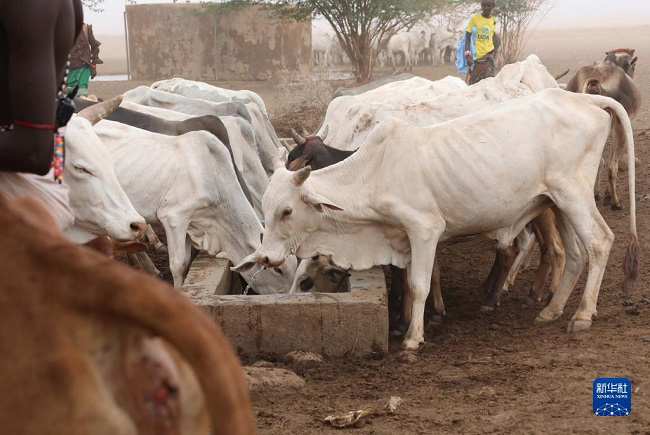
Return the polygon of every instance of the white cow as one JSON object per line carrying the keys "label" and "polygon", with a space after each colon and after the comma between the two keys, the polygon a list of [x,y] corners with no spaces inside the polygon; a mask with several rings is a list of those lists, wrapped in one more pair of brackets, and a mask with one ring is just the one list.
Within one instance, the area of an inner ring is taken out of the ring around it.
{"label": "white cow", "polygon": [[[168,92],[161,91],[142,86],[126,92],[123,96],[125,101],[156,107],[168,109],[191,115],[212,115],[221,116],[228,115],[241,116],[250,121],[254,130],[260,158],[267,174],[271,174],[277,162],[282,160],[283,155],[275,144],[265,125],[264,116],[255,103],[247,102],[244,106],[237,102],[217,103],[205,100],[192,98]],[[249,116],[242,116],[242,109],[247,112]]]}
{"label": "white cow", "polygon": [[[219,118],[224,124],[227,130],[235,164],[242,175],[250,193],[253,207],[259,218],[263,218],[261,207],[262,196],[268,184],[268,177],[261,163],[253,129],[245,119],[235,116],[223,116]],[[124,102],[120,105],[128,109],[173,121],[183,121],[193,116],[183,113],[161,108],[145,106],[136,103]]]}
{"label": "white cow", "polygon": [[[191,98],[206,100],[218,103],[224,101],[223,98],[228,98],[233,102],[243,102],[249,110],[255,122],[257,122],[266,129],[267,135],[278,149],[284,149],[279,140],[275,131],[272,126],[268,116],[267,110],[261,97],[257,94],[248,90],[235,91],[221,88],[201,82],[176,78],[168,81],[156,82],[157,88],[152,85],[152,88]],[[255,104],[259,108],[259,112],[251,107],[250,102]]]}
{"label": "white cow", "polygon": [[[348,150],[356,149],[362,142],[357,139],[353,144],[351,140],[354,135],[368,133],[376,123],[372,123],[373,113],[381,107],[389,107],[393,105],[400,107],[404,112],[398,115],[401,120],[403,116],[417,117],[421,106],[426,101],[441,95],[449,95],[468,88],[464,81],[457,77],[448,76],[442,79],[410,89],[406,89],[400,92],[393,91],[397,86],[392,86],[383,93],[370,98],[357,98],[354,105],[348,108],[339,121],[326,122],[326,126],[335,123],[339,128],[327,133],[328,144],[333,147]],[[448,111],[453,112],[454,107]]]}
{"label": "white cow", "polygon": [[511,64],[505,65],[496,76],[497,79],[505,81],[514,81],[519,82],[527,86],[534,92],[548,88],[558,88],[558,84],[554,77],[550,74],[539,58],[536,54],[531,54],[525,60]]}
{"label": "white cow", "polygon": [[404,61],[405,69],[408,70],[412,69],[411,48],[411,37],[406,33],[398,33],[392,36],[391,36],[388,42],[386,51],[388,59],[390,59],[393,70],[394,72],[396,69],[396,55],[402,54]]}
{"label": "white cow", "polygon": [[[329,104],[323,121],[319,130],[315,133],[328,143],[330,142],[330,136],[334,137],[338,128],[345,119],[345,115],[348,109],[354,104],[365,102],[385,101],[405,91],[433,83],[433,81],[416,76],[409,79],[387,83],[381,86],[358,95],[343,95],[332,100]],[[327,127],[328,135],[323,135]]]}
{"label": "white cow", "polygon": [[[453,237],[493,231],[500,246],[508,246],[532,218],[551,205],[555,205],[561,234],[567,253],[567,265],[557,293],[535,320],[542,324],[559,318],[588,258],[589,270],[581,304],[569,323],[568,332],[588,330],[596,313],[597,296],[614,236],[597,209],[593,195],[593,187],[600,159],[613,122],[620,123],[624,131],[629,155],[630,229],[632,239],[625,263],[628,289],[636,277],[638,240],[636,230],[634,175],[634,147],[630,122],[624,108],[612,99],[595,95],[572,94],[559,90],[544,90],[534,95],[510,101],[436,126],[423,128],[393,119],[382,122],[367,139],[368,144],[344,161],[311,174],[309,166],[294,173],[280,167],[273,176],[262,201],[266,223],[262,247],[233,269],[240,272],[259,263],[269,266],[281,265],[292,252],[304,259],[319,254],[332,256],[334,263],[345,268],[364,269],[381,264],[392,264],[407,268],[413,298],[410,325],[404,341],[405,349],[415,349],[424,341],[423,326],[424,303],[429,289],[437,242]],[[566,112],[571,112],[571,123],[566,120]]]}
{"label": "white cow", "polygon": [[332,40],[331,34],[316,26],[312,26],[312,56],[314,65],[322,65],[326,66],[330,64],[330,58],[329,58]]}
{"label": "white cow", "polygon": [[66,237],[78,243],[85,243],[96,235],[106,234],[118,240],[133,240],[139,238],[144,233],[146,226],[144,218],[136,211],[116,178],[111,156],[93,130],[92,126],[118,106],[120,102],[119,97],[86,109],[71,118],[64,130],[66,156],[64,183],[69,189],[69,199],[75,222],[74,227],[66,231]]}
{"label": "white cow", "polygon": [[226,102],[230,101],[246,103],[250,102],[254,102],[265,116],[268,117],[268,113],[263,99],[255,92],[248,90],[233,90],[219,87],[202,82],[189,80],[181,78],[174,78],[155,82],[149,87],[159,90],[187,96],[193,98],[197,98],[204,99],[216,102]]}
{"label": "white cow", "polygon": [[488,78],[472,86],[467,87],[461,80],[462,85],[450,91],[433,93],[434,97],[429,99],[426,91],[416,95],[424,95],[425,99],[398,97],[382,102],[374,103],[355,104],[347,111],[345,123],[339,128],[337,136],[332,140],[331,147],[347,150],[353,150],[358,148],[379,122],[392,117],[403,120],[422,127],[433,125],[465,115],[495,104],[532,94],[530,90],[525,86],[516,82],[509,82],[499,81],[493,78]]}
{"label": "white cow", "polygon": [[[181,287],[189,265],[191,246],[208,251],[212,256],[224,250],[234,263],[261,245],[259,239],[263,228],[237,181],[229,153],[224,145],[213,135],[204,131],[197,131],[174,137],[149,132],[123,124],[105,120],[94,126],[95,131],[112,154],[118,179],[135,207],[149,223],[159,222],[163,225],[167,238],[170,267],[176,287]],[[291,286],[296,267],[295,259],[282,267],[267,270],[261,273],[254,285],[255,289],[262,294],[287,292]],[[253,273],[243,275],[250,284]]]}
{"label": "white cow", "polygon": [[438,26],[431,33],[429,43],[429,48],[431,55],[433,64],[444,64],[444,59],[446,51],[450,48],[451,52],[451,62],[454,63],[456,45],[458,38],[458,34],[448,30],[442,26]]}

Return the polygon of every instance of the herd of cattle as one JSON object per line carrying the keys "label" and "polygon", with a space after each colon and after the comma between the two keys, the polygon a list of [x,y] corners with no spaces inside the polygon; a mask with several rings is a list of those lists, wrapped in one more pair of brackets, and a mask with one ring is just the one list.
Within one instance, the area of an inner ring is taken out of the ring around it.
{"label": "herd of cattle", "polygon": [[[373,43],[372,57],[376,66],[385,67],[389,62],[393,69],[401,62],[407,70],[420,63],[439,64],[455,61],[455,52],[458,39],[463,37],[464,31],[453,32],[441,25],[432,24],[428,25],[421,25],[389,35]],[[332,29],[314,25],[312,29],[312,50],[313,64],[324,66],[345,64],[348,59],[336,35]]]}
{"label": "herd of cattle", "polygon": [[[483,286],[488,294],[481,309],[492,310],[537,241],[543,256],[530,297],[539,301],[550,274],[550,300],[535,321],[546,324],[559,318],[586,262],[589,272],[580,305],[569,324],[569,333],[588,329],[596,312],[598,294],[614,236],[597,209],[594,195],[607,138],[612,137],[606,197],[614,208],[621,208],[615,186],[620,156],[627,155],[631,239],[625,260],[624,290],[629,297],[637,274],[634,146],[630,119],[637,114],[641,98],[633,79],[636,57],[628,49],[609,52],[605,60],[579,70],[563,90],[534,54],[471,87],[453,76],[436,81],[405,75],[337,92],[315,134],[292,132],[296,146],[283,146],[271,125],[263,100],[250,91],[233,91],[182,79],[164,80],[97,104],[79,101],[80,111],[66,126],[66,183],[76,221],[67,236],[81,243],[103,234],[121,241],[141,239],[149,223],[163,224],[175,287],[181,287],[195,250],[226,254],[259,294],[342,288],[348,270],[390,264],[393,282],[391,293],[402,292],[400,325],[407,325],[403,347],[415,350],[423,341],[425,302],[431,292],[435,313],[445,314],[435,253],[439,243],[483,234],[497,241],[495,265]],[[36,229],[56,226],[34,203],[1,199],[5,243],[0,262],[15,271],[9,276],[12,304],[0,304],[3,319],[16,326],[2,329],[1,341],[21,343],[3,356],[3,391],[21,390],[21,399],[0,397],[0,417],[19,433],[27,422],[66,425],[71,405],[84,423],[105,419],[105,433],[153,433],[173,425],[181,433],[207,433],[208,420],[217,421],[216,433],[253,433],[254,425],[243,378],[219,331],[188,300],[158,280],[119,267],[110,260],[67,244],[55,232]],[[37,372],[15,362],[30,358],[41,361],[44,354],[54,357]],[[44,420],[29,417],[33,403],[47,403]],[[22,300],[27,314],[12,307]],[[40,320],[24,328],[24,318]],[[46,266],[49,274],[34,275]]]}

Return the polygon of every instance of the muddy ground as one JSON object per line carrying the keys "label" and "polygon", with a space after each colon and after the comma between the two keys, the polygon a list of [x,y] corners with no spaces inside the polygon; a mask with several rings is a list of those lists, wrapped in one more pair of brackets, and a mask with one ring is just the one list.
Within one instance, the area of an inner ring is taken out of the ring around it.
{"label": "muddy ground", "polygon": [[[443,291],[447,312],[443,326],[427,326],[425,343],[411,362],[400,351],[400,340],[392,341],[389,354],[357,359],[326,359],[324,364],[311,368],[295,367],[274,359],[275,366],[293,369],[307,381],[303,390],[260,394],[253,396],[259,432],[263,434],[322,434],[336,431],[322,422],[327,415],[362,409],[380,409],[391,396],[401,396],[403,403],[394,415],[380,414],[370,418],[365,427],[351,430],[360,434],[500,433],[555,433],[650,434],[650,304],[642,304],[640,315],[625,314],[621,288],[623,256],[629,239],[629,200],[626,174],[620,174],[619,185],[624,210],[616,212],[599,205],[601,212],[616,236],[600,292],[598,315],[590,331],[574,335],[565,332],[568,321],[577,308],[585,281],[583,277],[567,303],[564,316],[551,326],[535,327],[533,320],[542,307],[525,306],[525,296],[535,274],[535,267],[522,274],[508,293],[503,296],[501,305],[492,315],[478,315],[482,296],[477,289],[493,262],[492,242],[482,239],[441,249],[440,256]],[[650,298],[650,274],[645,259],[650,251],[650,130],[650,27],[631,29],[564,30],[537,32],[530,39],[525,53],[537,53],[552,73],[571,67],[573,72],[581,66],[603,58],[607,49],[632,46],[638,49],[639,63],[635,78],[645,98],[641,112],[634,123],[636,155],[640,159],[636,180],[638,232],[642,247],[640,272],[635,299]],[[633,382],[632,415],[611,419],[592,415],[592,381],[598,377],[627,377]],[[218,85],[252,89],[261,94],[272,111],[284,98],[275,83],[231,83]],[[90,89],[105,99],[142,83],[125,82],[111,83],[92,82]],[[456,73],[451,66],[441,67],[418,67],[415,72],[425,77],[437,78]]]}

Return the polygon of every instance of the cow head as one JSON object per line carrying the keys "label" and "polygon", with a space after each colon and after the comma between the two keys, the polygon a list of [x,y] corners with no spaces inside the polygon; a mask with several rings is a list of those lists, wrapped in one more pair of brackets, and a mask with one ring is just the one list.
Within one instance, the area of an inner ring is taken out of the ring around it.
{"label": "cow head", "polygon": [[[327,136],[328,128],[326,125],[325,129],[321,135],[308,136],[303,129],[303,135],[298,134],[294,129],[291,129],[291,135],[296,144],[289,154],[286,161],[286,168],[292,171],[297,170],[312,164],[313,160],[322,154],[325,145],[322,138]],[[320,167],[315,168],[319,169]]]}
{"label": "cow head", "polygon": [[310,259],[303,260],[298,267],[290,293],[299,292],[310,292],[337,293],[349,291],[349,275],[348,271],[332,264],[327,256],[317,255]]}
{"label": "cow head", "polygon": [[92,126],[119,106],[122,97],[118,97],[111,100],[88,107],[70,120],[65,130],[66,169],[64,182],[70,189],[70,203],[75,219],[75,224],[86,231],[96,234],[106,234],[118,240],[130,240],[139,238],[144,232],[146,225],[143,217],[137,213],[118,181],[114,172],[112,159],[108,150],[94,132]]}
{"label": "cow head", "polygon": [[634,56],[635,50],[633,49],[617,49],[606,52],[605,62],[612,63],[622,68],[629,76],[633,78],[635,70],[636,63],[638,58]]}
{"label": "cow head", "polygon": [[332,202],[322,195],[316,193],[312,187],[305,183],[311,172],[312,167],[308,166],[295,172],[282,168],[277,169],[272,176],[264,196],[262,205],[266,223],[261,247],[257,249],[254,253],[243,259],[241,263],[231,270],[239,272],[248,270],[258,263],[268,267],[276,267],[283,264],[288,255],[296,252],[301,243],[309,233],[316,231],[319,223],[325,210],[342,210],[342,208]]}

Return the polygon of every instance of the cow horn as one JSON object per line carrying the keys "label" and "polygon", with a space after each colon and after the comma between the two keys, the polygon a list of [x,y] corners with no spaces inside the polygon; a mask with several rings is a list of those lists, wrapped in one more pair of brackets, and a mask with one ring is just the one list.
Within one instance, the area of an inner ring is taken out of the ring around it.
{"label": "cow horn", "polygon": [[329,125],[326,125],[324,129],[321,134],[318,135],[322,142],[324,142],[324,141],[327,136],[329,129]]}
{"label": "cow horn", "polygon": [[554,77],[555,80],[558,80],[563,77],[569,73],[570,69],[567,69],[567,70],[555,76]]}
{"label": "cow horn", "polygon": [[111,99],[88,107],[80,111],[78,115],[86,119],[93,125],[109,115],[119,106],[122,101],[122,95],[120,95]]}
{"label": "cow horn", "polygon": [[293,139],[296,143],[298,145],[303,145],[306,141],[306,139],[295,131],[292,127],[290,131]]}
{"label": "cow horn", "polygon": [[309,176],[311,172],[311,167],[312,166],[308,165],[303,168],[300,169],[295,172],[292,178],[292,184],[297,187],[300,187],[306,180]]}
{"label": "cow horn", "polygon": [[301,128],[302,134],[304,137],[308,137],[309,135],[309,134],[304,127],[304,126],[301,125]]}

